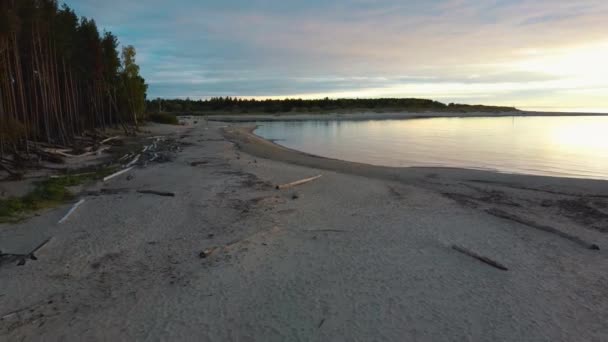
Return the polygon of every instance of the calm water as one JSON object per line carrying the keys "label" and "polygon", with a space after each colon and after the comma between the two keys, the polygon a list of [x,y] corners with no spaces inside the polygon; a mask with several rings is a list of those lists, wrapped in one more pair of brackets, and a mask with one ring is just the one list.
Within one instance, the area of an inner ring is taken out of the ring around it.
{"label": "calm water", "polygon": [[608,117],[522,117],[482,118],[441,118],[406,120],[340,121],[270,122],[262,122],[255,133],[267,139],[276,139],[276,143],[295,149],[317,155],[351,161],[390,166],[441,166],[496,170],[500,172],[587,178],[608,179]]}

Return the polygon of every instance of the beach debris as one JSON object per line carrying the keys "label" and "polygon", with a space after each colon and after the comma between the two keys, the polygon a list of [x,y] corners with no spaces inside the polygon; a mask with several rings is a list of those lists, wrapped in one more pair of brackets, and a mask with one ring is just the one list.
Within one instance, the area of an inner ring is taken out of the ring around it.
{"label": "beach debris", "polygon": [[122,156],[122,157],[118,159],[118,161],[122,161],[125,160],[131,156],[131,153],[128,153]]}
{"label": "beach debris", "polygon": [[218,247],[210,247],[199,253],[199,257],[203,259],[206,258],[207,258],[210,256],[220,248]]}
{"label": "beach debris", "polygon": [[208,164],[210,162],[205,160],[203,161],[199,161],[191,162],[190,165],[194,167],[195,166]]}
{"label": "beach debris", "polygon": [[139,160],[141,156],[141,154],[137,154],[134,159],[129,162],[125,167],[128,168],[134,166]]}
{"label": "beach debris", "polygon": [[52,237],[50,237],[44,240],[31,251],[27,256],[32,260],[37,260],[37,258],[35,255],[35,253],[39,251],[51,241]]}
{"label": "beach debris", "polygon": [[121,138],[118,136],[112,136],[114,137],[110,137],[101,141],[99,144],[102,145],[110,141],[115,140]]}
{"label": "beach debris", "polygon": [[313,177],[303,179],[289,183],[284,184],[280,185],[277,185],[276,188],[278,190],[289,188],[304,184],[315,180],[322,177],[322,175],[318,175]]}
{"label": "beach debris", "polygon": [[346,230],[330,229],[313,229],[311,230],[303,230],[306,232],[328,232],[339,233],[343,233],[347,232]]}
{"label": "beach debris", "polygon": [[463,247],[455,245],[452,245],[452,249],[476,259],[491,266],[504,271],[508,271],[507,267],[493,260],[486,257],[480,255]]}
{"label": "beach debris", "polygon": [[103,188],[98,191],[89,191],[81,192],[80,195],[85,196],[92,196],[113,195],[125,193],[126,193],[130,191],[128,188]]}
{"label": "beach debris", "polygon": [[60,224],[66,221],[73,212],[81,205],[85,202],[85,199],[81,199],[71,207],[71,209],[57,222]]}
{"label": "beach debris", "polygon": [[11,253],[6,254],[0,251],[0,265],[4,261],[9,260],[7,261],[12,261],[17,260],[17,265],[22,266],[26,264],[27,259],[35,260],[39,260],[35,254],[35,253],[39,251],[46,245],[51,241],[52,237],[49,237],[36,246],[33,250],[26,254],[9,254]]}
{"label": "beach debris", "polygon": [[527,219],[511,214],[499,209],[495,208],[486,209],[486,213],[504,219],[516,222],[548,233],[554,234],[563,238],[569,240],[582,246],[588,249],[595,250],[599,250],[599,245],[590,243],[578,237],[561,231],[555,228],[543,225]]}
{"label": "beach debris", "polygon": [[170,197],[174,197],[175,195],[174,193],[170,192],[165,192],[153,190],[139,190],[136,192],[143,194],[152,194],[160,196]]}
{"label": "beach debris", "polygon": [[103,178],[103,182],[105,182],[115,177],[125,173],[131,170],[134,167],[128,167],[128,168],[121,170],[113,174]]}
{"label": "beach debris", "polygon": [[98,155],[111,148],[108,146],[102,146],[97,149],[86,152],[79,154],[70,154],[65,151],[70,151],[70,149],[65,149],[45,148],[40,148],[40,151],[48,154],[62,157],[71,158],[80,158],[92,155]]}
{"label": "beach debris", "polygon": [[182,147],[187,143],[179,142],[176,139],[165,136],[155,136],[146,138],[153,141],[147,145],[143,146],[141,152],[128,164],[124,167],[137,166],[146,167],[149,163],[154,162],[160,163],[173,161],[173,153],[182,151]]}

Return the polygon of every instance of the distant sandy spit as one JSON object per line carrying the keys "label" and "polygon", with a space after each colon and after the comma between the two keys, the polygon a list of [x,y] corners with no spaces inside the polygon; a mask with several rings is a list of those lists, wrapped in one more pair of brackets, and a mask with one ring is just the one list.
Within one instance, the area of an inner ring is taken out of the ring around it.
{"label": "distant sandy spit", "polygon": [[353,121],[360,120],[385,120],[408,119],[435,118],[452,118],[475,117],[510,117],[514,116],[519,117],[546,116],[606,116],[608,114],[596,113],[576,113],[554,112],[515,111],[509,112],[407,112],[380,113],[372,112],[348,113],[333,113],[325,114],[309,113],[254,114],[214,115],[206,116],[207,120],[211,121],[234,122],[275,121],[303,121],[316,120],[320,121],[349,120]]}

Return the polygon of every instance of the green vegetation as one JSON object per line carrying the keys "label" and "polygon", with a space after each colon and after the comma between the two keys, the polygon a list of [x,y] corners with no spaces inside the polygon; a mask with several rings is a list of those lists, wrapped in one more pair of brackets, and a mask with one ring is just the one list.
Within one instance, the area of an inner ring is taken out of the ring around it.
{"label": "green vegetation", "polygon": [[[74,143],[76,137],[94,129],[112,127],[123,127],[126,131],[143,119],[147,86],[139,74],[139,68],[135,62],[136,51],[131,45],[122,49],[122,60],[119,55],[117,38],[110,32],[100,33],[94,19],[80,18],[66,4],[59,8],[57,0],[1,0],[0,5],[0,125],[0,156],[25,148],[27,140],[66,146]],[[21,128],[16,133],[11,127]]]}
{"label": "green vegetation", "polygon": [[175,114],[165,113],[152,113],[148,114],[148,120],[154,122],[164,124],[178,125],[179,121],[176,115]]}
{"label": "green vegetation", "polygon": [[436,111],[469,112],[477,111],[486,112],[499,112],[516,111],[516,108],[510,107],[452,104],[447,105],[437,101],[423,99],[401,98],[357,99],[328,99],[330,98],[311,100],[294,99],[274,100],[262,100],[235,98],[228,97],[224,98],[220,97],[206,100],[174,99],[157,99],[148,101],[148,108],[159,111],[189,115],[204,114],[230,114],[253,113],[319,113],[353,111]]}
{"label": "green vegetation", "polygon": [[74,195],[69,191],[68,187],[84,184],[90,181],[100,179],[114,172],[116,168],[106,168],[95,172],[81,173],[62,176],[34,183],[34,189],[23,197],[12,197],[0,200],[0,223],[11,222],[16,222],[23,218],[29,213],[46,208],[53,207],[73,199]]}

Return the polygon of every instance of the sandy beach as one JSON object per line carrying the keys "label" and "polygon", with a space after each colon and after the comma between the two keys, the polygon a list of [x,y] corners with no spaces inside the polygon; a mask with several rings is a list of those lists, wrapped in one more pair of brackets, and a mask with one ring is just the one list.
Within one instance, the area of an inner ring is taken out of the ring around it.
{"label": "sandy beach", "polygon": [[[10,260],[0,260],[0,341],[121,340],[252,341],[608,341],[608,181],[502,174],[484,171],[443,168],[389,168],[323,158],[288,149],[253,135],[251,126],[234,117],[212,117],[217,121],[191,120],[184,126],[151,125],[149,134],[171,137],[182,146],[172,159],[135,168],[108,181],[89,185],[76,198],[85,200],[64,223],[58,223],[73,204],[45,211],[19,224],[0,224],[0,250],[4,253],[25,254],[50,237],[50,241],[22,266]],[[321,179],[279,191],[275,186],[322,174]],[[463,252],[462,248],[507,268],[501,269]],[[175,196],[161,196],[136,190],[171,192]]]}

